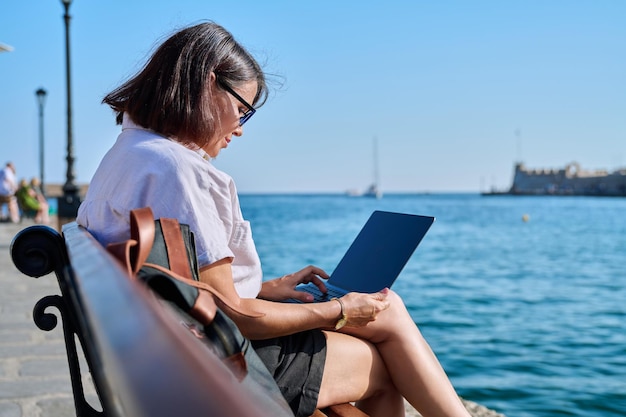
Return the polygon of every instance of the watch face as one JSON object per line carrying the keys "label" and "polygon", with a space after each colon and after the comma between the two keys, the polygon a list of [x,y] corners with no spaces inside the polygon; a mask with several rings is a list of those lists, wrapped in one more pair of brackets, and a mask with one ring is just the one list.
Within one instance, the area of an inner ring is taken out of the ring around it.
{"label": "watch face", "polygon": [[339,319],[335,326],[335,330],[338,330],[345,326],[347,322],[347,320],[345,316],[344,316],[340,319]]}

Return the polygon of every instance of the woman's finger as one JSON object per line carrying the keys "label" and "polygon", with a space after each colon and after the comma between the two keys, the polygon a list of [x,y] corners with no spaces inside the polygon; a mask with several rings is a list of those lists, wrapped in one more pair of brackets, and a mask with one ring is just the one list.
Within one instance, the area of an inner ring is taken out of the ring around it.
{"label": "woman's finger", "polygon": [[327,288],[323,280],[316,275],[314,275],[311,280],[310,282],[313,282],[323,294],[326,294],[327,292]]}

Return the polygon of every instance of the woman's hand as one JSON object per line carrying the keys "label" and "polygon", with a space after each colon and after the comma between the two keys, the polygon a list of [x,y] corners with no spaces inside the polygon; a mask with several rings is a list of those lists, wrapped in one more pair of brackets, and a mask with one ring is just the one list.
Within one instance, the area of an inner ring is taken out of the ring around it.
{"label": "woman's hand", "polygon": [[299,284],[312,282],[324,293],[328,292],[322,278],[326,279],[330,276],[321,269],[310,265],[297,272],[280,277],[263,283],[262,288],[258,297],[264,299],[274,301],[281,301],[292,298],[297,299],[303,302],[313,302],[313,297],[311,294],[296,290],[295,287]]}
{"label": "woman's hand", "polygon": [[389,308],[390,304],[388,298],[389,289],[386,288],[376,293],[369,294],[352,292],[347,294],[340,299],[343,306],[343,312],[347,321],[345,326],[350,327],[361,327],[365,326],[370,322],[375,321],[377,316],[380,312]]}

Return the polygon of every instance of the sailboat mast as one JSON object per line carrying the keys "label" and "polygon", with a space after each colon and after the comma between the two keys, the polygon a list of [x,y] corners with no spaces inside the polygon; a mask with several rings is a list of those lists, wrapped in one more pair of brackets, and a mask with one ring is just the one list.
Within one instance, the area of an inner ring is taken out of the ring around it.
{"label": "sailboat mast", "polygon": [[374,136],[373,141],[373,159],[374,165],[373,163],[374,169],[374,184],[378,189],[379,183],[379,177],[378,156],[378,143],[377,138],[378,137]]}
{"label": "sailboat mast", "polygon": [[373,141],[373,147],[374,169],[374,182],[370,188],[370,195],[378,199],[382,197],[382,191],[380,190],[379,177],[378,153],[378,141],[376,136],[374,136]]}

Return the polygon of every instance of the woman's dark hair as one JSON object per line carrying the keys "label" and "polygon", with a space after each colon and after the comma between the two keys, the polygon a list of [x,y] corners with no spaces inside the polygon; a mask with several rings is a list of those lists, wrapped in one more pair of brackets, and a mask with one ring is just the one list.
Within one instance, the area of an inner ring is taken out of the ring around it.
{"label": "woman's dark hair", "polygon": [[214,72],[221,82],[232,88],[250,81],[257,81],[257,92],[252,104],[257,107],[263,104],[267,98],[268,91],[264,73],[256,61],[233,37],[226,29],[212,22],[206,22],[182,29],[166,40],[153,54],[145,66],[140,72],[104,97],[102,102],[109,105],[116,113],[116,122],[121,125],[123,113],[127,113],[133,121],[143,127],[169,137],[174,137],[183,142],[192,142],[202,147],[211,136],[219,122],[213,95],[209,86],[210,74]]}

